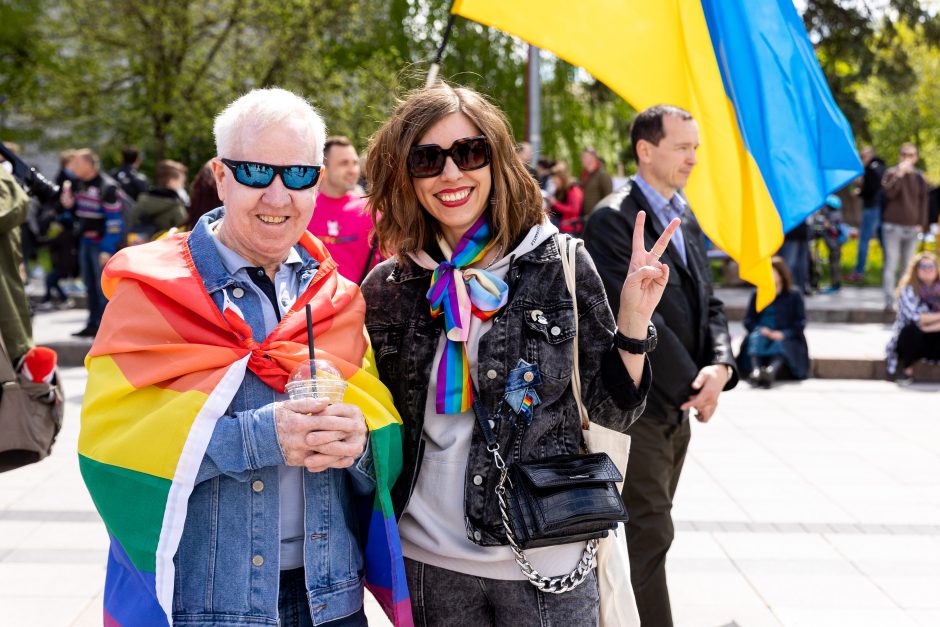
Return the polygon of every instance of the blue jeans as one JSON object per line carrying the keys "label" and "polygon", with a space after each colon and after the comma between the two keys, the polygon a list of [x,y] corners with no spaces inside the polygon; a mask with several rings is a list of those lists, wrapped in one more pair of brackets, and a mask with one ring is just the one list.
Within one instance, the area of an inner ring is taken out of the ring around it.
{"label": "blue jeans", "polygon": [[748,345],[748,353],[754,357],[767,357],[781,355],[785,354],[782,341],[775,341],[768,338],[755,331],[749,334],[747,339]]}
{"label": "blue jeans", "polygon": [[107,302],[101,288],[101,282],[102,266],[99,258],[102,251],[99,244],[83,238],[80,242],[79,251],[79,258],[82,280],[86,289],[86,300],[89,313],[87,326],[97,328],[100,324],[104,309]]}
{"label": "blue jeans", "polygon": [[[280,579],[278,605],[280,625],[284,627],[313,627],[307,594],[303,567],[280,572]],[[369,627],[363,607],[358,611],[348,616],[321,624],[321,627]]]}
{"label": "blue jeans", "polygon": [[864,274],[866,266],[870,240],[876,236],[881,219],[881,211],[880,207],[864,207],[859,233],[857,262],[855,268],[855,272],[859,274]]}

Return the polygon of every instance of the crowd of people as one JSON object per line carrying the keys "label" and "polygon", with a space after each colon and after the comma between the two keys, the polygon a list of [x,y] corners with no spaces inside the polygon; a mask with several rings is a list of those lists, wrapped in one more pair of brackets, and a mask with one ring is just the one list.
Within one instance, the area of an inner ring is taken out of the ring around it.
{"label": "crowd of people", "polygon": [[[854,268],[847,278],[848,282],[864,284],[872,243],[877,242],[884,258],[880,278],[884,310],[897,316],[886,350],[886,373],[901,385],[908,385],[912,380],[913,364],[921,359],[939,361],[940,353],[933,343],[931,313],[938,308],[929,297],[929,286],[923,298],[918,281],[920,264],[929,266],[931,254],[926,248],[928,241],[936,242],[940,223],[940,188],[931,188],[917,164],[920,155],[915,144],[905,143],[900,146],[897,164],[891,167],[869,146],[862,148],[860,155],[864,168],[863,175],[839,193],[828,196],[822,208],[786,234],[779,254],[784,264],[774,263],[779,295],[786,294],[785,300],[799,303],[799,311],[803,311],[802,296],[812,295],[819,282],[821,255],[811,249],[815,240],[825,246],[831,284],[820,291],[825,294],[838,293],[842,285],[842,248],[851,236],[857,237],[857,254]],[[741,348],[746,357],[739,362],[746,367],[755,358],[752,349],[767,342],[755,336],[755,330],[750,327],[769,315],[766,310],[756,319],[752,307],[745,321],[749,335]],[[788,338],[790,349],[782,372],[797,380],[806,377],[807,367],[795,359],[794,342]],[[861,215],[856,228],[848,225],[843,208],[844,199],[854,199],[861,203]],[[798,332],[801,343],[805,317],[802,313],[786,322],[777,320],[776,324],[794,324],[791,333]],[[750,381],[767,386],[767,378],[752,368]],[[782,264],[789,272],[782,293],[779,288]],[[759,325],[756,332],[766,336],[769,332],[765,325]],[[924,329],[919,328],[920,313],[927,314]],[[903,365],[899,370],[899,345],[905,357],[900,359]],[[782,344],[771,350],[782,350]]]}
{"label": "crowd of people", "polygon": [[[905,142],[900,149],[897,165],[889,168],[870,145],[859,151],[864,168],[863,175],[842,190],[827,197],[822,208],[787,233],[779,255],[785,259],[798,289],[806,295],[812,294],[819,287],[821,255],[812,249],[813,241],[821,241],[825,247],[828,260],[830,285],[820,291],[824,293],[838,292],[842,285],[841,257],[843,246],[851,236],[857,239],[857,252],[855,266],[846,278],[849,283],[864,284],[869,263],[869,253],[872,242],[877,241],[883,257],[881,284],[885,310],[897,311],[897,286],[917,248],[929,240],[936,241],[940,216],[940,187],[932,188],[916,165],[919,158],[917,146]],[[861,204],[861,216],[850,226],[843,204],[848,201]]]}
{"label": "crowd of people", "polygon": [[[168,159],[155,162],[153,181],[140,171],[142,155],[136,148],[128,147],[122,151],[122,165],[109,174],[102,169],[99,156],[90,149],[71,149],[60,152],[60,169],[54,180],[61,190],[59,196],[44,203],[33,203],[22,225],[23,247],[28,267],[39,268],[45,282],[45,293],[36,308],[40,311],[73,307],[72,295],[84,293],[89,314],[85,327],[72,334],[78,337],[95,337],[106,301],[100,289],[102,268],[119,248],[141,244],[178,232],[191,230],[202,216],[221,205],[211,160],[200,168],[191,185],[187,185],[188,169],[183,163]],[[316,199],[316,211],[307,228],[323,241],[339,264],[341,274],[359,283],[381,258],[376,240],[370,238],[372,219],[366,207],[357,151],[350,139],[338,136],[328,138],[324,145],[326,169]],[[39,252],[48,249],[49,267],[43,269],[39,263]]]}
{"label": "crowd of people", "polygon": [[[213,128],[217,152],[187,186],[188,168],[173,159],[156,162],[152,182],[140,172],[141,153],[128,147],[119,170],[106,174],[96,153],[86,148],[62,152],[58,195],[37,209],[32,246],[49,246],[45,301],[51,306],[69,299],[62,282],[79,274],[86,291],[88,320],[77,336],[98,337],[90,352],[88,390],[96,390],[82,412],[82,472],[106,523],[117,515],[104,609],[119,623],[141,624],[168,614],[194,626],[251,620],[297,627],[367,625],[362,603],[364,578],[399,624],[458,625],[599,624],[602,584],[594,571],[597,534],[567,522],[551,539],[520,548],[514,538],[547,511],[514,518],[506,513],[507,466],[531,464],[549,474],[553,463],[584,463],[583,407],[596,425],[631,435],[633,445],[618,502],[626,506],[631,610],[621,624],[672,625],[665,561],[674,536],[671,508],[691,438],[690,419],[707,423],[739,378],[766,389],[782,376],[801,380],[810,375],[804,297],[809,287],[809,240],[819,230],[829,251],[833,291],[840,289],[840,249],[846,235],[840,197],[830,196],[819,216],[789,233],[773,267],[777,297],[759,312],[752,295],[744,320],[746,335],[735,357],[723,303],[714,293],[707,242],[682,191],[697,162],[698,124],[688,111],[664,104],[637,113],[629,140],[638,171],[616,190],[604,162],[592,148],[583,149],[577,178],[564,161],[532,160],[530,145],[514,144],[506,115],[476,91],[440,83],[407,96],[369,141],[364,160],[350,138],[326,135],[324,120],[303,97],[278,88],[253,90],[221,111]],[[915,165],[917,149],[905,143],[899,164],[892,168],[865,149],[858,275],[864,273],[868,243],[878,236],[884,244],[886,306],[898,307],[887,370],[905,384],[919,359],[940,359],[940,280],[935,253],[915,251],[919,234],[930,229],[927,184]],[[349,386],[344,400],[290,399],[284,390],[294,368],[315,354],[336,361]],[[131,475],[148,470],[112,451],[138,440],[172,458],[167,515],[147,521],[149,484]],[[159,591],[126,554],[136,526],[160,535],[160,549],[148,557],[170,576]],[[103,505],[118,479],[131,481],[118,514]],[[185,406],[165,391],[201,393]],[[147,440],[157,426],[182,438]],[[135,390],[113,388],[126,378]]]}

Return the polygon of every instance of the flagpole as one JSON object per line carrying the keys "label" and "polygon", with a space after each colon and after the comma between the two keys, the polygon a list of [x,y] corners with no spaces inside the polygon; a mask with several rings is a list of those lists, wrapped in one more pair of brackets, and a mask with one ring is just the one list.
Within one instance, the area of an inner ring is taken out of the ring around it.
{"label": "flagpole", "polygon": [[530,44],[528,49],[527,72],[527,134],[532,152],[532,167],[539,161],[541,148],[541,105],[540,48]]}
{"label": "flagpole", "polygon": [[457,15],[451,12],[443,37],[440,47],[439,47],[434,61],[431,65],[428,73],[425,88],[429,88],[434,84],[437,79],[443,54],[445,49]]}

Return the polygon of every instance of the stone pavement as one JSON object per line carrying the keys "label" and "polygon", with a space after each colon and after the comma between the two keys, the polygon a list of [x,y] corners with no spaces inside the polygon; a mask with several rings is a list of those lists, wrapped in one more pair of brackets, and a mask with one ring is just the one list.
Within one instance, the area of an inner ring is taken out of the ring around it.
{"label": "stone pavement", "polygon": [[[668,564],[674,611],[679,627],[726,627],[868,625],[940,625],[940,425],[936,384],[916,384],[904,390],[884,381],[811,380],[798,384],[784,384],[770,391],[741,388],[723,396],[718,412],[708,425],[695,424],[691,448],[676,499],[677,536]],[[52,456],[38,464],[0,475],[0,625],[45,627],[101,625],[100,612],[107,544],[106,534],[79,477],[76,453],[80,403],[85,381],[83,368],[63,370],[68,400],[66,423]],[[367,605],[372,625],[388,625],[371,599]]]}
{"label": "stone pavement", "polygon": [[[836,294],[811,296],[806,299],[807,314],[809,321],[806,333],[812,362],[813,376],[831,379],[885,379],[884,348],[890,336],[894,314],[885,314],[880,289],[847,287]],[[71,333],[84,328],[87,312],[81,308],[39,313],[34,317],[34,335],[37,343],[53,347],[59,352],[60,364],[80,366],[91,344],[91,339],[71,337]],[[751,288],[719,288],[716,292],[726,305],[736,349],[744,335],[744,328],[739,322],[743,317]],[[940,382],[940,367],[921,363],[915,367],[915,380]]]}

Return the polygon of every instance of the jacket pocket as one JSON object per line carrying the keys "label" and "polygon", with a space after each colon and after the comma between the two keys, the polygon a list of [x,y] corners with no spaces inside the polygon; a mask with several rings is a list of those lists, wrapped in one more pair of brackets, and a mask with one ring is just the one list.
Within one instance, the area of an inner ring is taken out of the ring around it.
{"label": "jacket pocket", "polygon": [[368,328],[369,335],[377,366],[382,381],[390,381],[400,370],[399,365],[401,344],[404,330],[401,326],[379,325]]}
{"label": "jacket pocket", "polygon": [[534,359],[542,376],[542,383],[537,389],[543,404],[548,405],[559,398],[568,386],[571,376],[573,364],[573,340],[576,330],[574,315],[570,300],[543,305],[527,304],[523,311],[524,325],[527,341],[526,351],[531,359],[527,359],[530,363]]}

